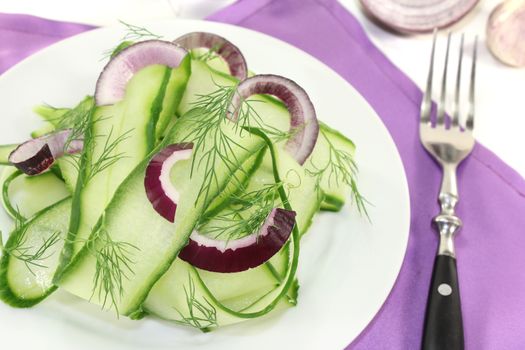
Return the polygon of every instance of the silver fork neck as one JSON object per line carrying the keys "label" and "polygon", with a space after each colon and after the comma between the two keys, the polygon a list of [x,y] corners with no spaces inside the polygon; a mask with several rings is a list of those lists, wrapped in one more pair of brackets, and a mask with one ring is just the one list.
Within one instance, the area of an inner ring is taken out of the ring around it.
{"label": "silver fork neck", "polygon": [[443,174],[439,196],[439,200],[441,207],[441,214],[445,214],[454,215],[455,207],[459,199],[458,194],[457,184],[456,171],[457,166],[453,164],[442,164]]}
{"label": "silver fork neck", "polygon": [[459,199],[458,194],[457,185],[456,170],[457,166],[452,164],[442,164],[443,174],[439,196],[439,201],[441,208],[441,212],[433,220],[440,235],[440,241],[438,253],[440,255],[447,255],[455,258],[455,251],[453,239],[461,227],[462,223],[455,213],[455,207]]}

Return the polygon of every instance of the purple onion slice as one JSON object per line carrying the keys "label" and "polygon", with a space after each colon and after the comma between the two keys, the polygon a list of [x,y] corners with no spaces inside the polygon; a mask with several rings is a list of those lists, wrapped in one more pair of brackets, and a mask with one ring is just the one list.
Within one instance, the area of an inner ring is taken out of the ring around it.
{"label": "purple onion slice", "polygon": [[174,40],[175,43],[188,50],[200,48],[206,48],[214,51],[225,60],[228,65],[231,75],[243,81],[247,76],[248,71],[245,59],[238,47],[226,39],[213,33],[203,32],[191,32],[180,37]]}
{"label": "purple onion slice", "polygon": [[147,40],[129,46],[121,51],[110,60],[100,75],[96,84],[95,99],[96,105],[110,105],[119,101],[124,97],[127,84],[136,72],[147,66],[157,64],[164,65],[173,68],[177,68],[188,52],[174,43],[160,40]]}
{"label": "purple onion slice", "polygon": [[41,173],[48,169],[53,164],[55,160],[61,157],[65,154],[74,154],[80,152],[83,147],[83,140],[69,140],[72,130],[66,129],[29,140],[19,145],[9,156],[9,162],[27,175],[36,175]]}
{"label": "purple onion slice", "polygon": [[239,239],[226,241],[211,238],[194,231],[190,237],[189,243],[179,254],[179,258],[198,268],[212,272],[229,273],[244,271],[259,266],[268,260],[279,251],[288,239],[294,227],[296,212],[279,208],[274,208],[270,213],[259,231]]}
{"label": "purple onion slice", "polygon": [[430,32],[435,28],[445,28],[457,22],[473,9],[479,0],[372,0],[360,0],[363,7],[366,12],[386,26],[400,32],[407,33],[415,33]]}
{"label": "purple onion slice", "polygon": [[315,109],[310,99],[305,90],[292,80],[276,75],[257,75],[244,80],[238,86],[237,91],[232,100],[229,118],[233,121],[237,120],[239,111],[242,106],[242,102],[246,100],[251,96],[255,94],[268,94],[279,98],[286,106],[290,114],[291,119],[290,132],[291,136],[286,143],[286,150],[296,159],[299,164],[303,164],[311,153],[316,143],[319,131],[319,126],[316,115]]}
{"label": "purple onion slice", "polygon": [[179,144],[173,144],[166,147],[157,153],[150,161],[147,168],[144,183],[147,196],[153,207],[160,215],[170,222],[174,222],[176,210],[180,195],[178,191],[172,184],[170,176],[171,170],[178,161],[189,159],[192,153],[193,147],[193,143],[181,143]]}

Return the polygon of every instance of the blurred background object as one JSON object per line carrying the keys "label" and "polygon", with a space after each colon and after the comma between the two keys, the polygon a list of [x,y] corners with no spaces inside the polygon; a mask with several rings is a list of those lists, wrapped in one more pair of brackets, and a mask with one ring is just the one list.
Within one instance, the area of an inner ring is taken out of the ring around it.
{"label": "blurred background object", "polygon": [[525,66],[525,0],[508,0],[503,2],[494,9],[489,18],[487,25],[487,44],[490,50],[498,59],[507,64],[513,66],[521,67]]}
{"label": "blurred background object", "polygon": [[388,28],[404,33],[421,33],[430,32],[435,28],[441,29],[449,26],[458,21],[471,11],[478,2],[478,0],[441,0],[439,1],[431,0],[360,0],[365,12]]}

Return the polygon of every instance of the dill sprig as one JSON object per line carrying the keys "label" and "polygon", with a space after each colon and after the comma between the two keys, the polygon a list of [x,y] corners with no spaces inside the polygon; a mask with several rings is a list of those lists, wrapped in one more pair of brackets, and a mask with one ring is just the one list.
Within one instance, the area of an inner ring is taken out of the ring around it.
{"label": "dill sprig", "polygon": [[130,243],[112,240],[109,233],[104,227],[105,218],[103,213],[100,224],[89,239],[85,240],[85,246],[89,254],[93,256],[96,260],[91,299],[96,295],[98,300],[102,301],[102,308],[105,309],[109,302],[109,308],[113,306],[118,316],[119,312],[118,307],[118,301],[124,294],[124,281],[129,280],[130,276],[134,273],[131,265],[135,263],[132,259],[133,252],[140,249]]}
{"label": "dill sprig", "polygon": [[[87,184],[94,176],[113,165],[121,159],[126,157],[125,152],[114,153],[118,146],[123,142],[131,137],[131,133],[133,129],[128,130],[120,135],[113,139],[113,126],[107,135],[98,135],[93,139],[100,138],[105,138],[104,144],[101,152],[99,156],[91,162],[90,167],[86,169],[87,171],[84,179]],[[87,147],[94,147],[97,142],[89,142]]]}
{"label": "dill sprig", "polygon": [[254,108],[251,102],[260,102],[262,101],[242,100],[237,112],[237,121],[227,124],[228,114],[233,112],[232,100],[237,92],[236,86],[223,86],[216,83],[217,90],[205,95],[198,95],[197,100],[192,104],[192,108],[185,116],[193,122],[194,126],[184,140],[194,143],[192,163],[190,175],[194,175],[194,171],[201,170],[204,175],[204,180],[200,187],[196,201],[202,198],[207,201],[213,188],[219,185],[219,181],[216,168],[224,165],[232,175],[232,180],[241,183],[239,178],[235,175],[241,164],[236,154],[245,148],[224,130],[227,126],[233,130],[235,135],[241,136],[247,128],[251,128],[252,124],[271,135],[281,139],[289,137],[290,133],[284,133],[274,127],[266,125]]}
{"label": "dill sprig", "polygon": [[122,37],[121,41],[125,41],[129,40],[134,41],[146,39],[158,39],[162,38],[162,36],[154,33],[147,29],[147,28],[131,24],[121,20],[119,21],[126,29],[126,34]]}
{"label": "dill sprig", "polygon": [[[188,112],[188,116],[195,125],[191,131],[186,137],[187,140],[193,142],[194,146],[193,150],[194,154],[191,166],[191,176],[203,167],[204,180],[198,192],[197,200],[203,197],[205,202],[208,200],[211,192],[214,187],[219,185],[219,179],[216,170],[217,166],[226,166],[232,175],[239,166],[240,162],[237,158],[237,152],[245,148],[224,131],[223,124],[226,120],[226,114],[230,108],[231,100],[235,91],[235,87],[226,87],[220,86],[218,90],[207,95],[200,95],[197,101],[193,103],[193,108]],[[233,174],[234,181],[240,180]],[[237,124],[232,124],[234,128],[237,128]],[[238,120],[242,123],[247,122],[244,120]]]}
{"label": "dill sprig", "polygon": [[53,119],[54,124],[56,125],[56,129],[60,130],[64,129],[71,128],[75,131],[81,136],[83,135],[83,131],[87,128],[87,124],[89,123],[89,118],[90,114],[94,108],[94,99],[90,96],[87,97],[74,108],[69,110],[61,116],[56,119]]}
{"label": "dill sprig", "polygon": [[[114,138],[114,128],[112,127],[107,135],[100,134],[84,140],[83,151],[79,154],[70,155],[64,159],[68,161],[79,171],[83,168],[84,172],[84,176],[82,177],[83,185],[85,185],[98,174],[113,165],[121,159],[126,157],[125,152],[120,152],[116,153],[117,147],[123,142],[131,137],[132,128]],[[78,139],[76,135],[84,135],[89,127],[93,127],[95,123],[102,121],[107,118],[100,117],[94,121],[90,118],[80,119],[78,123],[73,129],[69,142],[75,139]],[[92,159],[88,162],[86,161],[94,152],[98,142],[100,139],[104,139],[103,147],[97,157]],[[90,163],[88,167],[85,163]]]}
{"label": "dill sprig", "polygon": [[3,252],[8,254],[12,257],[23,262],[32,275],[35,275],[34,268],[48,268],[43,262],[52,256],[56,252],[49,253],[48,250],[61,241],[61,233],[58,231],[54,232],[48,237],[42,239],[42,244],[38,246],[28,245],[27,239],[28,241],[27,231],[28,227],[24,221],[24,218],[20,215],[15,215],[15,227],[13,235],[13,241],[9,242],[8,246],[3,247]]}
{"label": "dill sprig", "polygon": [[193,59],[198,60],[204,62],[208,62],[212,60],[217,59],[219,58],[218,51],[224,46],[220,44],[216,44],[207,50],[203,53],[199,54],[192,51],[191,54]]}
{"label": "dill sprig", "polygon": [[58,130],[71,129],[71,133],[65,145],[66,149],[72,141],[80,140],[84,140],[84,135],[92,123],[92,116],[96,108],[93,97],[88,96],[78,105],[61,116],[56,123],[56,129]]}
{"label": "dill sprig", "polygon": [[320,183],[323,179],[327,179],[330,187],[342,184],[349,186],[352,194],[352,199],[360,213],[368,216],[366,205],[368,203],[359,191],[356,180],[358,169],[353,157],[351,154],[334,146],[324,131],[320,129],[319,133],[324,138],[328,145],[329,153],[328,160],[322,166],[316,165],[313,158],[309,160],[313,169],[305,169],[306,173],[310,176],[315,177],[316,181],[316,186],[319,198],[322,196]]}
{"label": "dill sprig", "polygon": [[176,321],[177,323],[197,328],[205,332],[209,331],[209,328],[217,326],[217,313],[215,307],[209,302],[207,298],[203,296],[202,298],[204,302],[197,300],[195,293],[195,286],[192,277],[188,273],[188,281],[189,279],[188,288],[183,286],[186,298],[186,302],[188,310],[188,316],[185,316],[181,311],[174,307],[174,308],[180,316],[181,320]]}
{"label": "dill sprig", "polygon": [[275,206],[279,188],[283,186],[282,182],[281,183],[265,184],[262,188],[248,192],[242,192],[232,196],[229,207],[223,211],[218,215],[211,217],[204,217],[198,227],[198,231],[203,234],[214,237],[216,239],[223,239],[227,241],[233,240],[259,231],[271,211]]}
{"label": "dill sprig", "polygon": [[125,33],[123,37],[121,37],[119,44],[114,47],[104,51],[103,55],[102,60],[112,57],[123,49],[137,41],[149,39],[160,39],[163,37],[161,35],[157,35],[146,28],[128,23],[121,20],[119,21],[125,28]]}

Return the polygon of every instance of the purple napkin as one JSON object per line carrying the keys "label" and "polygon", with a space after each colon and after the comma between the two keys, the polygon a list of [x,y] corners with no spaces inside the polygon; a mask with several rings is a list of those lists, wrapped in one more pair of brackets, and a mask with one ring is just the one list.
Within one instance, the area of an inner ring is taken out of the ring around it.
{"label": "purple napkin", "polygon": [[[260,31],[286,41],[319,58],[350,82],[367,100],[383,120],[393,137],[403,160],[409,183],[412,215],[408,249],[400,275],[390,296],[375,319],[348,348],[354,349],[419,349],[420,345],[425,307],[434,256],[437,245],[437,236],[430,226],[431,219],[439,210],[436,200],[440,179],[439,169],[419,144],[417,124],[421,91],[371,43],[354,17],[334,0],[242,0],[212,16],[211,20],[230,23]],[[458,263],[467,349],[525,349],[525,274],[522,269],[525,265],[525,181],[515,172],[484,147],[477,145],[472,155],[459,169],[459,184],[462,200],[458,206],[458,215],[464,220],[464,229],[457,238]],[[0,14],[0,73],[29,54],[55,41],[91,28],[86,26],[53,22],[32,17]]]}

